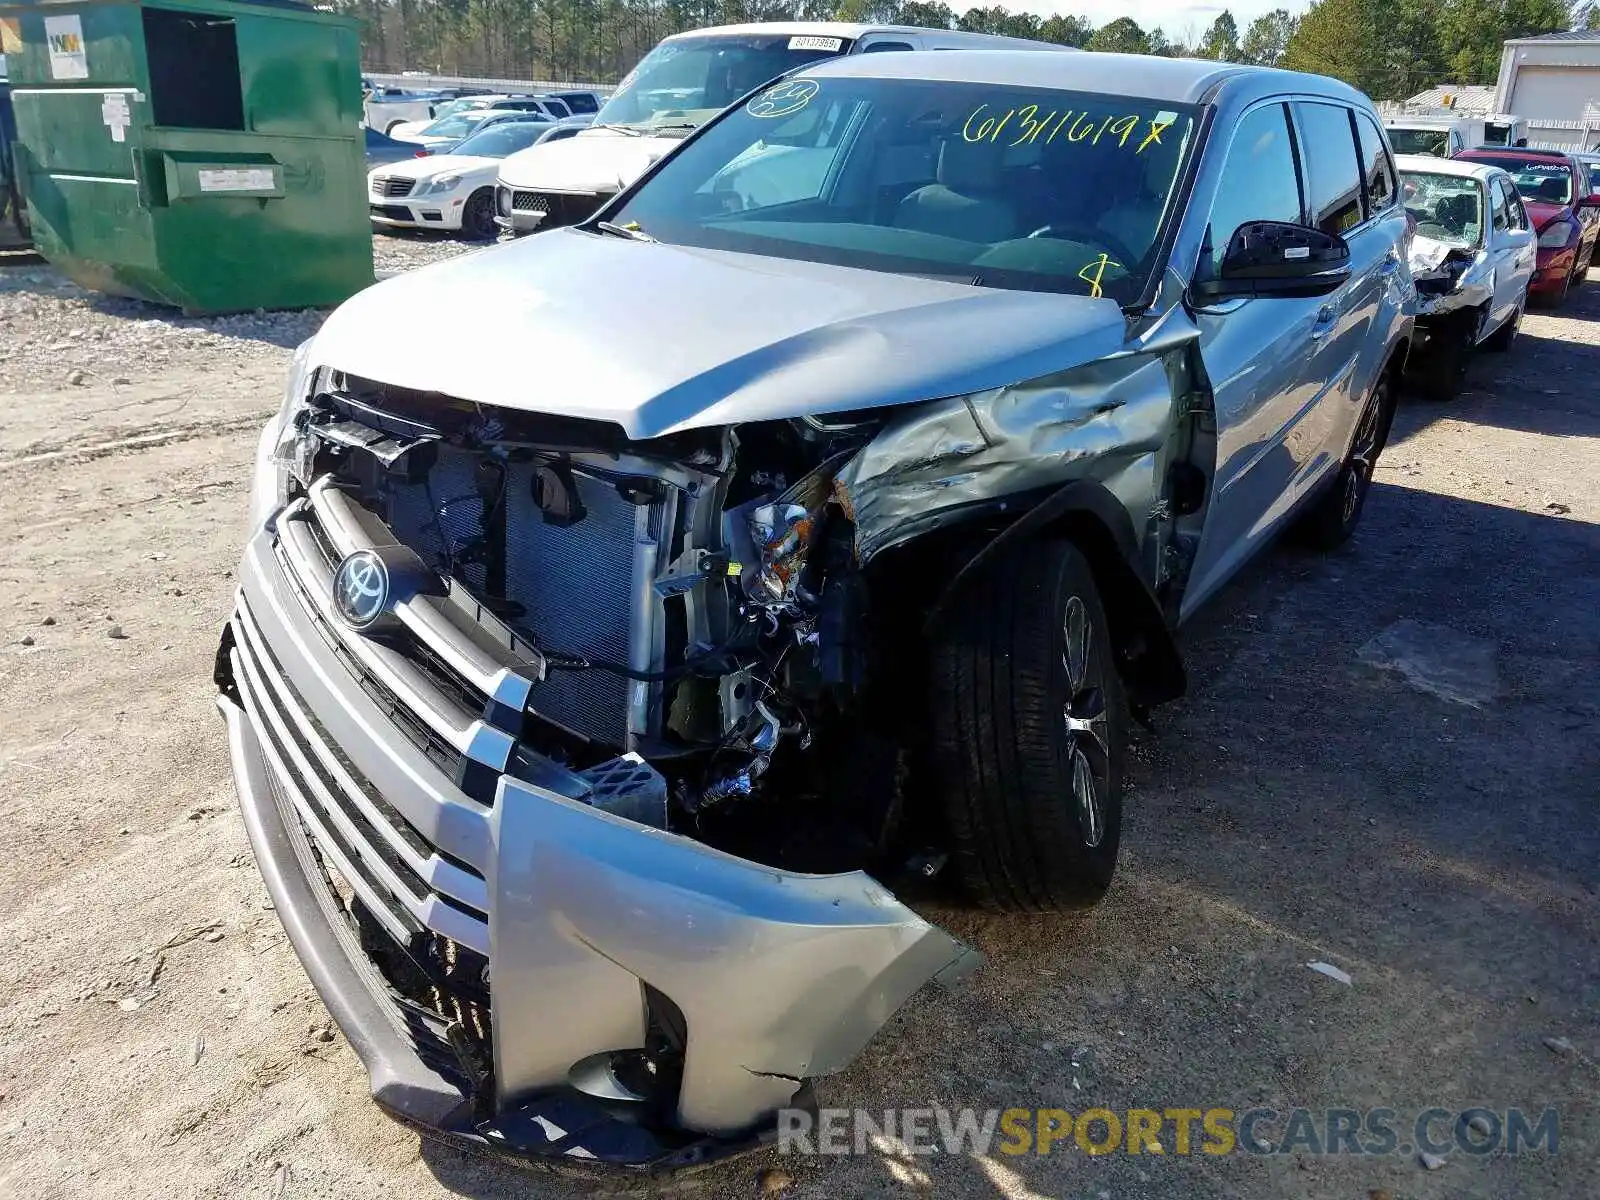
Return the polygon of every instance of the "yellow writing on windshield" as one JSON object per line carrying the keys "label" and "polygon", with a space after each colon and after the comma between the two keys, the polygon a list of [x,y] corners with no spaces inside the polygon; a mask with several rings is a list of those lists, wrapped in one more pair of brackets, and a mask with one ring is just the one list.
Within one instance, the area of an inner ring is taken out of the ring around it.
{"label": "yellow writing on windshield", "polygon": [[1110,259],[1108,254],[1102,253],[1078,271],[1078,277],[1089,284],[1091,298],[1101,298],[1103,294],[1101,285],[1104,274],[1110,268],[1122,268],[1121,264]]}
{"label": "yellow writing on windshield", "polygon": [[1038,103],[1002,110],[985,103],[974,109],[963,124],[961,137],[969,143],[987,142],[1015,147],[1027,144],[1050,144],[1060,137],[1071,143],[1087,141],[1096,146],[1103,140],[1114,141],[1119,148],[1128,146],[1134,134],[1145,126],[1147,131],[1135,144],[1134,153],[1140,154],[1153,145],[1161,146],[1161,135],[1176,122],[1176,113],[1163,112],[1149,118],[1136,114],[1095,114],[1085,110],[1045,110]]}

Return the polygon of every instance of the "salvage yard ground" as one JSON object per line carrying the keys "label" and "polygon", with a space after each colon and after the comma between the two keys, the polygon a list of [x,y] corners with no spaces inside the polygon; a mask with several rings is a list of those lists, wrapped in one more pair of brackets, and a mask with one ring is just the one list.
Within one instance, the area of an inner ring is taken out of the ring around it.
{"label": "salvage yard ground", "polygon": [[[1431,1171],[1415,1157],[1084,1155],[1064,1143],[1050,1157],[900,1157],[887,1148],[829,1162],[749,1158],[697,1178],[704,1195],[749,1196],[764,1186],[787,1196],[1118,1197],[1580,1197],[1600,1195],[1600,308],[1599,283],[1557,315],[1533,315],[1512,355],[1481,361],[1458,403],[1405,402],[1357,538],[1331,559],[1275,549],[1185,634],[1192,690],[1136,740],[1122,873],[1105,905],[1075,918],[995,918],[945,897],[918,907],[988,956],[966,986],[917,995],[848,1072],[821,1085],[828,1106],[1143,1108],[1560,1109],[1556,1155],[1452,1155]],[[277,403],[291,347],[317,325],[315,313],[185,321],[144,305],[87,296],[43,267],[0,272],[0,1195],[30,1196],[562,1196],[592,1194],[590,1185],[519,1172],[424,1141],[371,1106],[361,1065],[330,1025],[269,907],[234,801],[209,675],[216,637],[229,606],[256,426]],[[379,238],[380,267],[392,271],[458,250],[452,244]],[[442,353],[470,353],[444,313],[421,313],[394,337],[436,337]],[[1306,968],[1311,961],[1336,965],[1350,984]]]}

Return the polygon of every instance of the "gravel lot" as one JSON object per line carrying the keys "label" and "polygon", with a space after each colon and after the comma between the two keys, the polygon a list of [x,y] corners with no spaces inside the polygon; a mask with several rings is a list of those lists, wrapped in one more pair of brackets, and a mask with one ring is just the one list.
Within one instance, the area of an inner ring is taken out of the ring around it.
{"label": "gravel lot", "polygon": [[[1185,633],[1193,686],[1135,744],[1124,867],[1106,904],[1076,918],[999,919],[939,898],[924,912],[985,951],[987,965],[957,992],[922,992],[821,1099],[834,1106],[1369,1108],[1560,1107],[1558,1155],[1451,1157],[1431,1171],[1415,1157],[1132,1155],[910,1159],[888,1148],[830,1162],[746,1159],[695,1180],[707,1195],[757,1195],[757,1177],[786,1196],[1137,1197],[1579,1197],[1600,1195],[1600,740],[1600,284],[1558,314],[1531,317],[1513,354],[1482,361],[1459,402],[1403,406],[1358,538],[1331,559],[1283,548],[1266,555]],[[44,268],[0,271],[0,875],[0,1194],[140,1196],[565,1196],[594,1192],[435,1147],[372,1107],[359,1063],[329,1023],[269,908],[238,817],[208,675],[229,602],[255,427],[276,404],[290,348],[317,325],[316,313],[196,320],[83,293]],[[378,238],[380,269],[401,270],[463,249],[452,243]],[[1315,960],[1342,968],[1350,986],[1306,968]]]}

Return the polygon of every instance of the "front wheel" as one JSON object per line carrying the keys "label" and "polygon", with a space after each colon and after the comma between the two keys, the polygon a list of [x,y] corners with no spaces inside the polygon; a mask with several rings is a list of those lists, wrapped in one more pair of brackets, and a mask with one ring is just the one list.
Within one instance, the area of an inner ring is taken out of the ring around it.
{"label": "front wheel", "polygon": [[1301,521],[1301,531],[1312,546],[1325,551],[1335,549],[1351,536],[1359,522],[1370,487],[1377,460],[1385,444],[1391,419],[1394,394],[1392,373],[1386,369],[1377,380],[1359,418],[1349,452],[1333,482],[1313,504]]}
{"label": "front wheel", "polygon": [[496,237],[497,229],[494,220],[494,194],[492,189],[484,188],[473,193],[467,200],[463,210],[461,230],[465,237],[474,240],[488,240]]}
{"label": "front wheel", "polygon": [[1485,350],[1496,353],[1502,353],[1511,349],[1519,333],[1521,321],[1527,302],[1525,297],[1510,316],[1491,334],[1481,344]]}
{"label": "front wheel", "polygon": [[1127,716],[1122,684],[1116,672],[1105,613],[1087,559],[1068,541],[1033,542],[992,566],[972,586],[934,641],[931,697],[934,777],[951,837],[953,863],[968,893],[983,906],[1003,911],[1042,912],[1089,906],[1104,896],[1115,870],[1122,822],[1122,765]]}

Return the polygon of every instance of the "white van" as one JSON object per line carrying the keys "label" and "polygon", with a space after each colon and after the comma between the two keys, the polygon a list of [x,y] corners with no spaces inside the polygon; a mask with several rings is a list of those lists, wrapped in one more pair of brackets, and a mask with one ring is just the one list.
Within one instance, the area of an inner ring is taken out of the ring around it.
{"label": "white van", "polygon": [[758,85],[809,62],[850,54],[893,51],[971,49],[1069,50],[1051,43],[948,30],[836,22],[770,22],[714,27],[674,35],[663,40],[625,77],[589,127],[574,137],[535,146],[504,159],[498,179],[496,221],[500,228],[515,235],[577,223],[634,180],[702,124]]}
{"label": "white van", "polygon": [[1525,121],[1514,116],[1495,116],[1472,118],[1440,114],[1394,113],[1385,115],[1384,124],[1394,151],[1400,154],[1417,154],[1448,158],[1461,151],[1491,145],[1514,145],[1526,137]]}

